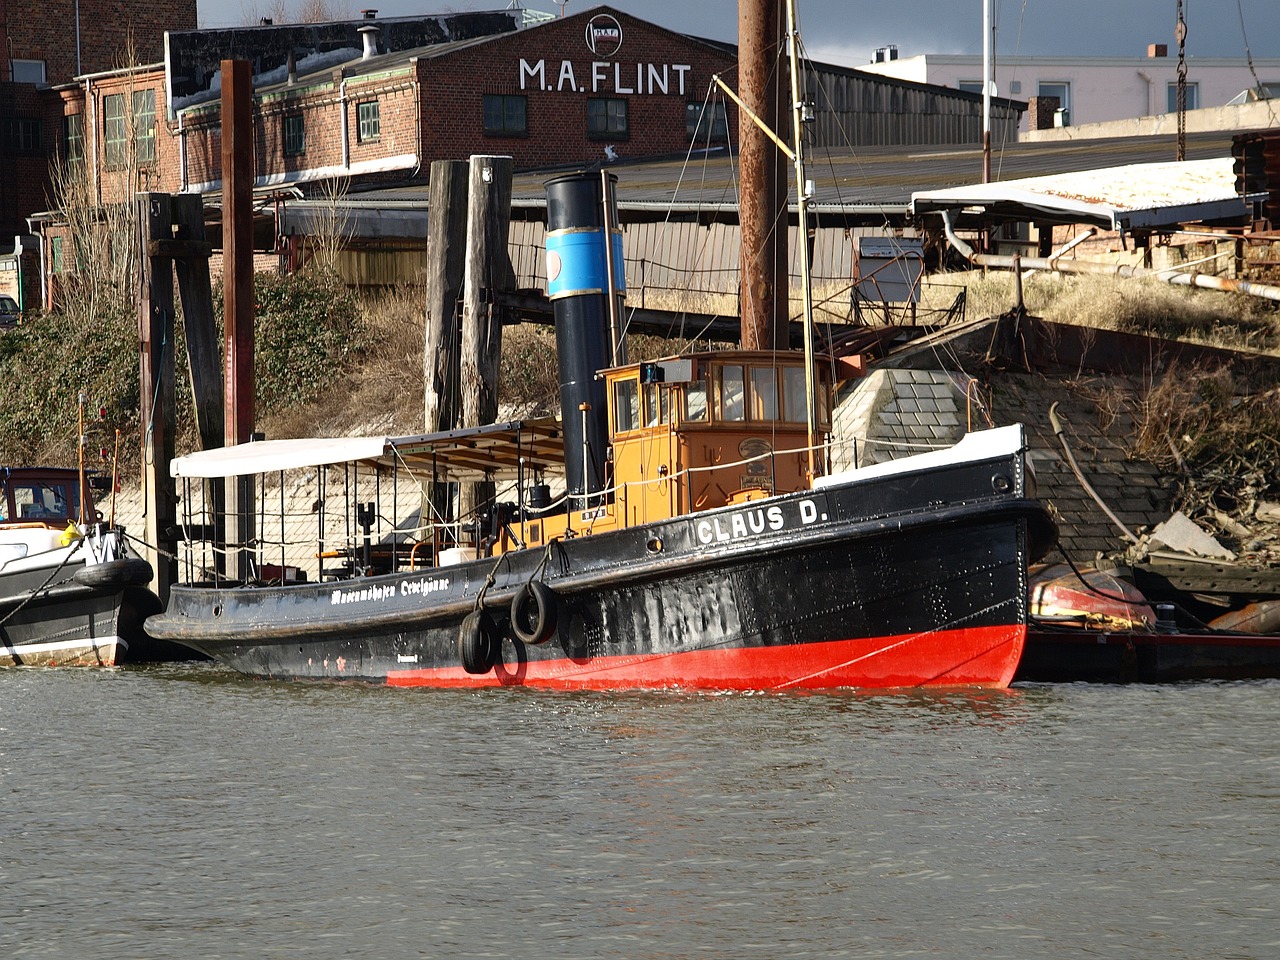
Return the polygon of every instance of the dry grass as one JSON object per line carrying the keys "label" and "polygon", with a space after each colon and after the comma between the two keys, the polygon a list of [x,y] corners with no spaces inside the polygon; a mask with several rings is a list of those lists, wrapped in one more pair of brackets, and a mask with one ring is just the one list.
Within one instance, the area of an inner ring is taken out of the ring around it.
{"label": "dry grass", "polygon": [[424,308],[421,290],[408,286],[362,299],[362,324],[367,347],[363,360],[337,375],[331,389],[313,403],[288,409],[263,418],[262,427],[269,437],[291,437],[356,433],[400,435],[422,432],[424,416],[423,374]]}
{"label": "dry grass", "polygon": [[[1188,340],[1212,346],[1280,355],[1280,317],[1273,303],[1239,295],[1171,286],[1154,280],[1039,274],[1024,279],[1024,301],[1029,312],[1054,322]],[[334,384],[332,392],[315,403],[272,416],[263,424],[269,436],[298,436],[319,433],[366,432],[413,433],[423,430],[423,305],[421,289],[407,286],[363,300],[363,321],[368,333],[366,358]],[[549,326],[522,324],[504,329],[501,397],[505,416],[536,416],[558,411],[559,393],[553,334]],[[999,315],[1014,306],[1014,282],[1009,272],[974,272],[940,274],[926,279],[918,309],[922,319],[946,312],[962,289],[966,292],[966,320]],[[663,297],[646,290],[645,307],[724,316],[736,314],[736,297],[673,291]],[[816,288],[820,319],[849,320],[848,289],[836,283]],[[679,353],[691,341],[631,336],[627,338],[632,361]],[[798,315],[798,300],[791,305]]]}
{"label": "dry grass", "polygon": [[[1048,321],[1198,343],[1220,348],[1280,355],[1280,313],[1274,302],[1238,294],[1176,286],[1148,278],[1128,279],[1097,275],[1064,275],[1034,274],[1023,279],[1024,302],[1029,313]],[[976,272],[936,275],[926,283],[921,303],[941,304],[954,298],[956,289],[962,285],[967,291],[967,318],[997,316],[1015,305],[1014,279],[1009,272]]]}

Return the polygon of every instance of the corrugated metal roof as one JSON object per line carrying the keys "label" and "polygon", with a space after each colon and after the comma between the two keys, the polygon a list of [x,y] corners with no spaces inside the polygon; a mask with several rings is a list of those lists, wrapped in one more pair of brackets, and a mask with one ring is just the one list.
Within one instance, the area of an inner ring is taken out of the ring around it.
{"label": "corrugated metal roof", "polygon": [[1134,164],[912,193],[912,210],[917,213],[981,208],[986,214],[1051,222],[1089,222],[1111,230],[1154,229],[1189,221],[1211,221],[1245,216],[1245,201],[1237,195],[1231,156],[1194,161]]}
{"label": "corrugated metal roof", "polygon": [[[1151,223],[1141,217],[1138,206],[1113,205],[1132,227],[1202,219],[1201,202],[1232,204],[1233,182],[1224,181],[1226,192],[1209,193],[1193,161],[1218,160],[1214,184],[1231,162],[1231,131],[1189,134],[1186,139],[1186,163],[1171,164],[1176,145],[1175,136],[1135,137],[1075,142],[1019,143],[996,149],[993,164],[998,183],[986,185],[991,197],[1036,178],[1088,177],[1090,170],[1125,171],[1100,175],[1096,185],[1136,177],[1147,167],[1169,168],[1159,176],[1164,185],[1152,188],[1150,209],[1160,211]],[[831,222],[882,222],[885,217],[901,218],[915,199],[938,198],[939,205],[954,206],[944,200],[951,189],[981,190],[982,151],[976,146],[898,147],[865,148],[810,158],[808,175],[815,183],[814,214]],[[723,150],[687,157],[616,163],[608,168],[618,176],[618,203],[627,219],[658,219],[686,215],[737,222],[737,159]],[[424,206],[429,190],[424,182],[351,194],[347,202],[365,207]],[[545,182],[566,169],[517,172],[513,185],[513,207],[538,211],[545,206]],[[1048,211],[1061,207],[1056,201],[1043,210],[1022,204],[1015,211],[1024,219],[1052,220]],[[1092,186],[1075,191],[1080,196],[1120,198],[1124,183],[1120,182],[1101,195]],[[1087,214],[1064,209],[1063,222],[1074,222]],[[1188,192],[1173,192],[1185,178],[1191,185]],[[1110,224],[1104,213],[1092,222]],[[1188,216],[1186,200],[1192,201]]]}

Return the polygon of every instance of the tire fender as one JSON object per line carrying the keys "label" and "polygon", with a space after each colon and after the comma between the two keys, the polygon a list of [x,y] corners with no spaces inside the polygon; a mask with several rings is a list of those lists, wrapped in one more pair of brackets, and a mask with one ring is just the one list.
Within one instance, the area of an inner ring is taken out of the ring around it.
{"label": "tire fender", "polygon": [[493,667],[494,643],[494,625],[487,612],[482,609],[473,611],[464,618],[459,628],[458,641],[458,651],[463,668],[467,673],[477,675],[486,673]]}
{"label": "tire fender", "polygon": [[541,581],[531,581],[520,588],[511,602],[510,613],[511,630],[516,637],[527,644],[542,644],[551,638],[555,632],[557,611],[557,598],[554,590]]}

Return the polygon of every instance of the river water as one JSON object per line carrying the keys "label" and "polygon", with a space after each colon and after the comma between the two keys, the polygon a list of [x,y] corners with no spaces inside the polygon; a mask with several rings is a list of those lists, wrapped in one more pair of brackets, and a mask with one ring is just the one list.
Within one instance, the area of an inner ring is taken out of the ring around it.
{"label": "river water", "polygon": [[1138,686],[1044,685],[998,693],[789,695],[561,694],[508,690],[464,692],[271,683],[244,679],[210,663],[141,669],[0,671],[0,956],[12,958],[670,958],[931,957],[1270,958],[1280,955],[1280,683]]}

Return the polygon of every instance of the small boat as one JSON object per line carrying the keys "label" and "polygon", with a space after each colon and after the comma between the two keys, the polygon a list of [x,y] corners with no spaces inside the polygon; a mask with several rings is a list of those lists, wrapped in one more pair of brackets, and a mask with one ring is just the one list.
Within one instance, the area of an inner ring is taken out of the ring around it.
{"label": "small boat", "polygon": [[1162,683],[1183,681],[1280,678],[1280,601],[1255,602],[1205,623],[1191,615],[1176,594],[1163,594],[1153,600],[1114,571],[1073,568],[1056,563],[1033,571],[1031,593],[1031,620],[1025,651],[1015,677],[1017,681],[1052,682]]}
{"label": "small boat", "polygon": [[89,483],[78,469],[45,467],[0,467],[3,492],[0,502],[0,666],[113,666],[125,658],[131,638],[143,640],[142,621],[159,606],[157,599],[144,588],[153,577],[149,563],[130,554],[122,532],[103,523],[94,506]]}

